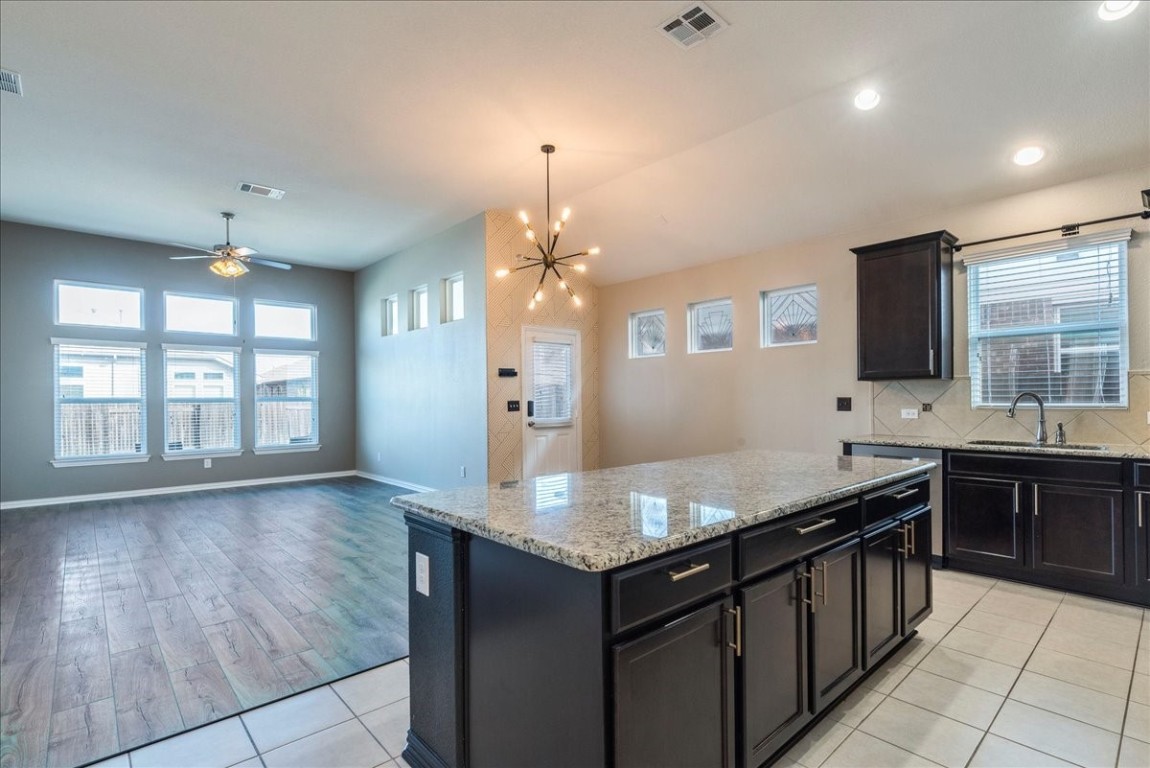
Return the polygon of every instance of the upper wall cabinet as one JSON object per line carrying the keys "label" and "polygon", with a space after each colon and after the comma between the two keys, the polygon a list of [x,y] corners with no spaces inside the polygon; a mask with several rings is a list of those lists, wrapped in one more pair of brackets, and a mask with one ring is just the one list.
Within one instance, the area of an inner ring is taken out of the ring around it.
{"label": "upper wall cabinet", "polygon": [[913,379],[948,379],[952,377],[953,361],[952,314],[952,253],[956,238],[946,230],[852,249],[857,256],[858,328],[858,379],[864,380]]}

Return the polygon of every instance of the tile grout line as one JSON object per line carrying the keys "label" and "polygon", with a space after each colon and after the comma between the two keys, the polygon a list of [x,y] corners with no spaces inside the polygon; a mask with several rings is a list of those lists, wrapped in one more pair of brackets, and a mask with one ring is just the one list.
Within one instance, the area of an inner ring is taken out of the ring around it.
{"label": "tile grout line", "polygon": [[1131,672],[1131,678],[1127,694],[1119,739],[1118,751],[1116,755],[1115,765],[1116,767],[1121,759],[1123,744],[1125,739],[1126,723],[1129,718],[1131,698],[1134,682],[1137,672],[1138,652],[1142,646],[1142,635],[1147,626],[1147,618],[1145,608],[1143,611],[1142,622],[1139,630],[1138,641],[1135,647],[1135,656]]}
{"label": "tile grout line", "polygon": [[[233,715],[240,723],[252,746],[255,751],[255,755],[262,765],[266,768],[266,764],[263,760],[262,755],[251,734],[246,723],[240,714]],[[218,721],[222,723],[227,721]]]}

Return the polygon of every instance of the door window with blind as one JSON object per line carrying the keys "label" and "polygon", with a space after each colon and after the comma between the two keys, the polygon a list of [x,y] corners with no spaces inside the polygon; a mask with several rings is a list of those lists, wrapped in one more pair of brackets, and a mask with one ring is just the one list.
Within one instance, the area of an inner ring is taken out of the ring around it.
{"label": "door window with blind", "polygon": [[535,423],[539,426],[563,426],[572,423],[572,403],[574,390],[572,356],[572,345],[568,343],[536,340],[532,344],[532,361],[533,365],[532,396]]}
{"label": "door window with blind", "polygon": [[54,465],[124,460],[146,460],[145,345],[121,342],[104,344],[100,342],[53,339],[54,354],[55,424]]}
{"label": "door window with blind", "polygon": [[1039,393],[1048,405],[1078,408],[1128,407],[1128,374],[1127,242],[1129,229],[974,256],[965,259],[968,273],[968,314],[972,407],[1006,407],[1020,391]]}
{"label": "door window with blind", "polygon": [[165,459],[178,458],[182,455],[237,453],[240,449],[239,391],[238,384],[238,349],[223,347],[191,347],[165,344],[163,349],[164,363]]}
{"label": "door window with blind", "polygon": [[316,380],[316,352],[274,352],[256,350],[255,355],[255,448],[257,452],[318,446],[318,404]]}

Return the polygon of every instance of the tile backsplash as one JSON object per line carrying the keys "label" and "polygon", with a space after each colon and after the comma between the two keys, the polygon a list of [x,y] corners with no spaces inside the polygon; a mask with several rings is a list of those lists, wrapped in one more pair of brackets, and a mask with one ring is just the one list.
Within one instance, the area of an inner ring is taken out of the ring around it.
{"label": "tile backsplash", "polygon": [[[905,436],[976,439],[1033,439],[1037,414],[1031,409],[1020,410],[1016,419],[1006,418],[1006,409],[971,408],[970,377],[956,377],[951,380],[903,380],[875,384],[873,392],[873,433]],[[1052,440],[1057,422],[1063,422],[1068,441],[1119,444],[1150,445],[1150,427],[1147,423],[1147,413],[1150,409],[1150,372],[1138,371],[1129,373],[1129,409],[1077,409],[1047,408],[1047,427]],[[919,419],[903,419],[900,411],[907,408],[919,409]],[[922,403],[931,403],[932,411],[922,411]]]}

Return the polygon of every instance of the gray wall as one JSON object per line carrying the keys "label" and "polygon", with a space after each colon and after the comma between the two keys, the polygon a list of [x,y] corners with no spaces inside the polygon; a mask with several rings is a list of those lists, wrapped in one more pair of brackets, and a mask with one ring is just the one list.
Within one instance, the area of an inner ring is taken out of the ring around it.
{"label": "gray wall", "polygon": [[[485,218],[482,213],[434,237],[355,273],[357,409],[358,436],[357,468],[371,474],[438,489],[487,483]],[[441,324],[441,279],[460,272],[464,273],[465,315],[463,320]],[[408,331],[409,290],[425,283],[429,289],[429,328]],[[393,294],[399,295],[401,332],[396,336],[382,337],[382,300]],[[460,466],[466,467],[467,478],[460,478]]]}
{"label": "gray wall", "polygon": [[[206,261],[168,261],[177,250],[146,243],[0,221],[0,501],[15,501],[350,470],[355,469],[355,414],[353,274],[341,271],[298,267],[289,272],[257,267],[234,283],[239,309],[239,337],[163,333],[162,296],[164,290],[231,296],[233,282],[210,273]],[[53,467],[52,337],[147,341],[148,399],[148,445],[152,458],[145,463],[59,468]],[[241,457],[215,459],[209,470],[198,460],[163,461],[163,420],[162,342],[241,346]],[[250,350],[254,348],[319,348],[319,452],[253,456],[253,362]],[[145,289],[145,331],[54,326],[53,279],[63,279],[139,287]],[[317,345],[263,339],[253,342],[251,300],[256,298],[317,304]]]}

